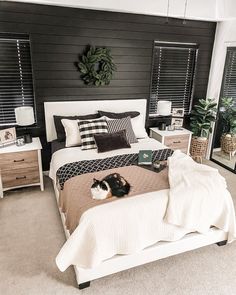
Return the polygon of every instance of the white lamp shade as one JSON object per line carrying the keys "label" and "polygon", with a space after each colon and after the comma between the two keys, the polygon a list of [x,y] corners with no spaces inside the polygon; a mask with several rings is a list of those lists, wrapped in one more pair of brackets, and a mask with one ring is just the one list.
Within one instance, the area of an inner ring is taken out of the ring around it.
{"label": "white lamp shade", "polygon": [[19,107],[15,108],[15,113],[16,121],[17,125],[22,126],[27,126],[31,125],[35,123],[34,112],[33,107],[21,106],[23,107]]}
{"label": "white lamp shade", "polygon": [[161,116],[169,116],[171,113],[171,105],[172,105],[171,101],[166,101],[162,100],[164,101],[158,101],[157,106],[157,114]]}

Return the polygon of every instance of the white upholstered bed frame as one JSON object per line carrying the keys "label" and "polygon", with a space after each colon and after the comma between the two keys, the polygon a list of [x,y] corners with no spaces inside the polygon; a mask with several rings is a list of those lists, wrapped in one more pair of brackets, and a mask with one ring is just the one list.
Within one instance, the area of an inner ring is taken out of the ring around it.
{"label": "white upholstered bed frame", "polygon": [[[89,286],[91,281],[111,274],[154,261],[167,257],[216,243],[219,245],[224,245],[224,242],[227,238],[227,234],[223,231],[212,227],[207,234],[192,233],[175,242],[159,242],[141,251],[141,252],[129,255],[117,255],[105,261],[98,266],[92,269],[84,269],[74,266],[77,282],[80,289],[82,289]],[[144,122],[145,124],[146,110],[146,100],[140,99],[131,99],[127,100],[83,101],[71,101],[49,102],[44,103],[47,141],[50,142],[56,138],[55,125],[54,127],[53,115],[82,115],[95,113],[99,110],[118,112],[131,111],[139,111],[144,117]],[[63,226],[67,240],[70,235],[68,231],[65,227],[65,219],[64,214],[60,212]],[[54,182],[54,187],[56,199],[58,200],[59,193]]]}

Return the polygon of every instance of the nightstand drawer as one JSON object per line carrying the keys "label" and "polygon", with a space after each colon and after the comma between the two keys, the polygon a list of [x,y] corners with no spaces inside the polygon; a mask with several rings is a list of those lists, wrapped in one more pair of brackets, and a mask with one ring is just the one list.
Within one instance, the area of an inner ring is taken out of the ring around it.
{"label": "nightstand drawer", "polygon": [[33,167],[35,168],[19,169],[11,170],[3,172],[1,173],[3,187],[6,188],[20,186],[29,184],[38,183],[40,182],[39,169],[38,167]]}
{"label": "nightstand drawer", "polygon": [[189,142],[189,135],[179,135],[177,136],[171,136],[165,137],[164,142],[165,145],[173,149],[179,149],[185,152],[187,151]]}
{"label": "nightstand drawer", "polygon": [[29,151],[25,152],[20,152],[1,154],[0,157],[0,167],[1,171],[16,169],[21,169],[33,167],[38,167],[38,155],[37,151]]}

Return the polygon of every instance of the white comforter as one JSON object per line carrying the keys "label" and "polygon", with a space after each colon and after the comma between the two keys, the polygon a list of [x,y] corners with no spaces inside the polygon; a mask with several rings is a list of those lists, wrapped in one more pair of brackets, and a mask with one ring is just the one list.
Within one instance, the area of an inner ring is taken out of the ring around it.
{"label": "white comforter", "polygon": [[[165,219],[165,214],[167,209],[169,198],[169,190],[163,190],[161,191],[148,193],[138,196],[126,199],[122,199],[92,208],[86,211],[82,216],[79,225],[64,245],[61,250],[56,259],[57,266],[62,271],[73,265],[84,268],[92,268],[99,264],[103,261],[117,254],[129,254],[137,252],[161,240],[168,241],[174,241],[179,239],[189,232],[200,230],[202,233],[202,227],[198,227],[198,223],[193,226],[180,227],[175,219],[171,220],[172,224],[168,222],[171,218],[171,212],[176,212],[174,207],[175,201]],[[230,242],[235,238],[235,220],[233,204],[230,196],[227,190],[222,188],[219,202],[212,202],[213,196],[209,196],[211,202],[204,209],[204,213],[209,214],[208,220],[204,230],[208,230],[212,224],[229,233]],[[115,155],[113,152],[102,154],[97,154],[96,151],[79,152],[79,148],[72,150],[66,149],[56,152],[53,156],[51,165],[50,176],[55,179],[56,170],[65,163],[70,162],[87,159],[91,159]],[[156,141],[147,139],[133,145],[131,150],[119,150],[117,154],[121,154],[138,152],[139,149],[153,149],[153,150],[164,147]],[[181,209],[184,216],[187,212],[182,201],[183,206],[176,206],[177,210]],[[197,210],[201,211],[201,202],[194,201],[196,206],[200,206]],[[171,188],[174,181],[176,175],[172,174]],[[203,176],[205,181],[208,177],[207,172]],[[219,206],[223,206],[224,210],[219,210]],[[173,164],[170,171],[173,172]],[[182,198],[186,199],[186,195]]]}

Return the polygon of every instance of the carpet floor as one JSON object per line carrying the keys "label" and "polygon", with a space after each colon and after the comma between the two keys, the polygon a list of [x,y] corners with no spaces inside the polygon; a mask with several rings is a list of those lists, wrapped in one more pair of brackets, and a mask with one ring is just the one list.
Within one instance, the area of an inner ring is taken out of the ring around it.
{"label": "carpet floor", "polygon": [[[41,193],[38,187],[26,188],[5,193],[5,198],[0,201],[0,295],[7,295],[71,295],[76,294],[95,295],[147,295],[151,294],[166,295],[203,295],[208,294],[221,295],[236,295],[236,242],[223,247],[213,245],[167,258],[106,277],[92,282],[90,288],[82,290],[77,289],[73,267],[62,273],[58,270],[55,264],[55,257],[65,241],[64,234],[51,183],[48,177],[45,177],[45,191]],[[206,162],[212,166],[218,167],[222,175],[226,177],[229,189],[236,205],[236,175],[222,168],[211,162]]]}

